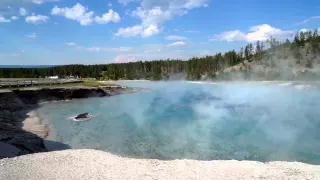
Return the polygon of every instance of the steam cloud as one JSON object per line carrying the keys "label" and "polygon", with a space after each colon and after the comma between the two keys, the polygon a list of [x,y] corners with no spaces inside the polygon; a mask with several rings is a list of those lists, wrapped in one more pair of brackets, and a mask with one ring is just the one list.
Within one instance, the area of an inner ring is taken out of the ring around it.
{"label": "steam cloud", "polygon": [[61,141],[70,144],[75,148],[91,148],[100,149],[125,156],[131,156],[139,158],[176,159],[184,158],[205,160],[220,159],[229,159],[269,161],[279,160],[296,161],[303,161],[316,164],[320,164],[319,154],[320,146],[318,132],[320,125],[318,118],[320,114],[315,107],[319,107],[320,97],[316,90],[302,91],[294,88],[294,84],[242,83],[210,83],[166,82],[151,83],[151,82],[121,83],[125,85],[131,85],[153,87],[152,91],[112,97],[105,99],[98,99],[84,100],[76,105],[72,101],[58,105],[60,109],[66,109],[65,116],[69,116],[71,112],[85,104],[94,113],[102,113],[101,118],[76,125],[69,121],[61,120],[65,129],[61,131],[61,124],[56,127]]}

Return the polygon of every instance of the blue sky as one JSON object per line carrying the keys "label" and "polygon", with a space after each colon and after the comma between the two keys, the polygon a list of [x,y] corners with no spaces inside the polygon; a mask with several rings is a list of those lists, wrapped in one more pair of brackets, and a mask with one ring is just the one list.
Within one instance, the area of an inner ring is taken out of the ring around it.
{"label": "blue sky", "polygon": [[250,42],[262,41],[271,36],[281,39],[291,38],[296,32],[307,29],[318,29],[320,25],[320,2],[315,0],[235,0],[0,0],[0,65],[7,65],[70,64],[77,63],[86,64],[109,63],[172,58],[187,59],[194,56],[203,56],[234,49],[236,50]]}

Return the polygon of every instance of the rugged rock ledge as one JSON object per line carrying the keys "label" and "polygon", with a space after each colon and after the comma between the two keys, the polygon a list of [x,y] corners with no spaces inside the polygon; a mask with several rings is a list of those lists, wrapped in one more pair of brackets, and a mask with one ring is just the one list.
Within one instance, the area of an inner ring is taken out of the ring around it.
{"label": "rugged rock ledge", "polygon": [[[39,152],[44,152],[48,151],[44,145],[44,139],[46,135],[44,131],[39,130],[39,133],[28,130],[23,128],[23,121],[30,119],[32,115],[29,112],[39,107],[39,103],[50,101],[54,101],[74,99],[81,98],[110,96],[125,93],[135,92],[138,90],[119,86],[106,86],[97,88],[85,87],[50,88],[42,89],[37,88],[20,90],[6,91],[0,91],[0,158],[10,157]],[[55,146],[65,149],[68,146],[57,142],[46,142],[51,144],[55,143]],[[38,127],[43,129],[45,127]]]}

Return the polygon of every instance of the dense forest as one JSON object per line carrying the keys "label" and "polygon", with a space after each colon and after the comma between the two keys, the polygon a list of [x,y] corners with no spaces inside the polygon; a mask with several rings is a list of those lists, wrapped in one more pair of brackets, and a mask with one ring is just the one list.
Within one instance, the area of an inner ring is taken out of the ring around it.
{"label": "dense forest", "polygon": [[225,53],[218,53],[213,56],[198,57],[194,57],[188,60],[173,60],[169,59],[165,60],[143,61],[116,64],[84,65],[77,64],[58,66],[43,68],[0,68],[0,78],[34,78],[59,75],[59,77],[76,76],[84,78],[91,77],[108,80],[130,79],[140,79],[161,80],[176,79],[199,80],[230,80],[236,78],[244,79],[248,80],[253,79],[269,79],[267,80],[281,79],[292,80],[302,78],[316,78],[319,70],[317,67],[320,65],[320,37],[317,30],[302,32],[297,33],[293,40],[279,41],[272,37],[266,41],[259,41],[253,44],[250,43],[239,51],[232,50]]}

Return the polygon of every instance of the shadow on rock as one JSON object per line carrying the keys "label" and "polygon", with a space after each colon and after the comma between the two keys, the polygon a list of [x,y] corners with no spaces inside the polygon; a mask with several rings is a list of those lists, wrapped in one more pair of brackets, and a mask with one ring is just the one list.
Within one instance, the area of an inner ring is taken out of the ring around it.
{"label": "shadow on rock", "polygon": [[63,150],[72,149],[71,146],[68,145],[63,143],[49,140],[44,140],[44,145],[48,151],[54,151]]}
{"label": "shadow on rock", "polygon": [[29,101],[25,94],[21,95],[20,93],[12,92],[8,92],[0,93],[0,158],[8,158],[23,155],[34,153],[51,151],[46,146],[44,143],[49,144],[48,146],[53,148],[51,150],[59,150],[70,149],[71,147],[65,144],[57,142],[49,141],[44,141],[43,138],[38,135],[23,129],[23,121],[30,116],[27,113],[39,107],[38,103],[39,99],[33,95],[34,96],[29,96]]}

